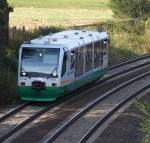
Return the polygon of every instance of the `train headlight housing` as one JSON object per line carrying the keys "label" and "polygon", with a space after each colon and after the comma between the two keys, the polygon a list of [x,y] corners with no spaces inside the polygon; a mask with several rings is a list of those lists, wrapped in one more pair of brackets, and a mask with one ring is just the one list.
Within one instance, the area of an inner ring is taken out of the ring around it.
{"label": "train headlight housing", "polygon": [[20,76],[24,76],[23,77],[27,76],[27,73],[23,71],[21,71]]}
{"label": "train headlight housing", "polygon": [[52,86],[55,87],[57,86],[57,83],[52,83]]}
{"label": "train headlight housing", "polygon": [[25,82],[20,82],[20,86],[25,86]]}

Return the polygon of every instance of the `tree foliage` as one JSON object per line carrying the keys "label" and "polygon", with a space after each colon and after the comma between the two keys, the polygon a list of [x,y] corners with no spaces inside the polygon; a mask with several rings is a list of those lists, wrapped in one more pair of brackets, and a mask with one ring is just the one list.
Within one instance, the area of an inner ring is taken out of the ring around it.
{"label": "tree foliage", "polygon": [[110,6],[112,9],[114,13],[115,18],[116,17],[123,18],[132,18],[147,17],[150,15],[150,0],[111,0],[110,5]]}
{"label": "tree foliage", "polygon": [[0,0],[0,48],[1,50],[3,46],[4,48],[8,43],[8,39],[9,25],[9,13],[14,10],[8,5],[7,0]]}

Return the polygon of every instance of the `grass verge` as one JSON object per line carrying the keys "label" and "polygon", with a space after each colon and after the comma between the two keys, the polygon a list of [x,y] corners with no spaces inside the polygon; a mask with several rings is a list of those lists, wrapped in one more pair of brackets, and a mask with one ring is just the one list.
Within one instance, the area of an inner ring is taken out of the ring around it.
{"label": "grass verge", "polygon": [[12,6],[17,7],[27,7],[44,8],[50,8],[48,9],[57,8],[63,8],[68,9],[72,8],[79,9],[93,9],[108,8],[108,4],[110,0],[82,0],[83,1],[79,0],[43,0],[45,1],[37,0],[24,0],[26,1],[22,0],[8,0],[8,1]]}
{"label": "grass verge", "polygon": [[140,126],[140,130],[143,134],[143,138],[141,143],[150,143],[150,106],[149,102],[139,102],[138,101],[137,106],[143,115],[143,120]]}
{"label": "grass verge", "polygon": [[94,22],[101,21],[105,21],[112,18],[112,12],[110,8],[108,6],[110,0],[82,0],[43,0],[45,1],[37,0],[8,0],[9,4],[13,7],[14,7],[14,11],[10,15],[10,26],[15,26],[20,27],[25,26],[29,29],[34,28],[40,26],[57,26],[61,25],[66,26],[74,25],[87,24]]}

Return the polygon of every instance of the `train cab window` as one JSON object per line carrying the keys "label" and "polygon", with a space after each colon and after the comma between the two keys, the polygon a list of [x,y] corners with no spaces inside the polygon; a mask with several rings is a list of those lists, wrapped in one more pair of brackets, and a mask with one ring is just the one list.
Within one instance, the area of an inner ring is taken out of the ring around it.
{"label": "train cab window", "polygon": [[64,75],[66,71],[66,68],[67,56],[65,52],[64,54],[62,67],[61,77],[62,76]]}

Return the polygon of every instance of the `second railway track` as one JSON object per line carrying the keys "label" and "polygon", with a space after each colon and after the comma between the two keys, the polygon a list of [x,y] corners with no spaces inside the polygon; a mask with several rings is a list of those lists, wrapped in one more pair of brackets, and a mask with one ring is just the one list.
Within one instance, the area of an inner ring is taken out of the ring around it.
{"label": "second railway track", "polygon": [[94,132],[97,129],[110,117],[125,104],[138,95],[147,89],[150,88],[149,79],[150,81],[150,72],[147,72],[122,84],[105,94],[99,97],[87,105],[83,108],[75,115],[62,126],[54,132],[50,134],[42,141],[40,142],[47,143],[51,143],[53,142],[57,143],[61,142],[62,143],[75,143],[79,142],[80,143],[85,143],[90,137]]}
{"label": "second railway track", "polygon": [[[111,67],[110,70],[112,72],[111,75],[108,76],[102,80],[98,81],[95,85],[99,86],[99,84],[105,82],[109,80],[111,80],[115,77],[120,76],[124,74],[127,74],[127,72],[131,72],[132,70],[136,70],[138,71],[141,67],[143,71],[147,71],[149,69],[148,66],[150,63],[149,61],[150,59],[148,55],[144,57],[143,57],[139,60],[135,60],[121,64],[115,67]],[[67,97],[65,97],[57,102],[45,107],[42,108],[44,109],[38,109],[41,111],[34,112],[36,113],[32,116],[28,118],[21,123],[18,122],[16,126],[11,129],[9,128],[10,129],[6,132],[4,132],[5,130],[0,129],[3,133],[0,140],[1,142],[6,140],[18,131],[20,130],[29,123],[31,122],[42,115],[48,111],[52,108],[56,106],[61,104],[62,102],[67,100]],[[7,122],[8,124],[8,122],[7,118],[14,117],[15,114],[21,111],[22,113],[22,109],[29,108],[25,105],[22,105],[22,108],[21,106],[15,109],[11,112],[6,115],[5,115],[0,119],[0,123],[1,121],[3,125],[5,125],[3,121]],[[82,89],[81,89],[74,94],[76,94],[81,92],[82,91],[84,93],[83,91],[86,89],[91,88],[91,84],[90,86],[87,86]],[[117,69],[122,66],[122,70],[118,71],[117,70]],[[72,114],[70,113],[75,112],[75,109],[74,111],[69,110],[72,111],[67,113]],[[69,100],[68,99],[67,103],[71,104]],[[123,68],[123,65],[127,65],[125,66]],[[92,87],[94,87],[95,88],[93,84]],[[71,99],[73,102],[74,100],[73,98],[73,100]],[[140,74],[140,71],[139,73],[136,74]],[[77,98],[77,97],[78,96],[74,97]],[[91,100],[90,97],[89,100]],[[19,139],[18,142],[20,142]],[[13,126],[8,126],[11,127]],[[128,78],[130,78],[129,76]],[[80,109],[79,107],[78,109]],[[41,137],[40,138],[41,140]],[[37,140],[36,141],[37,143]]]}

